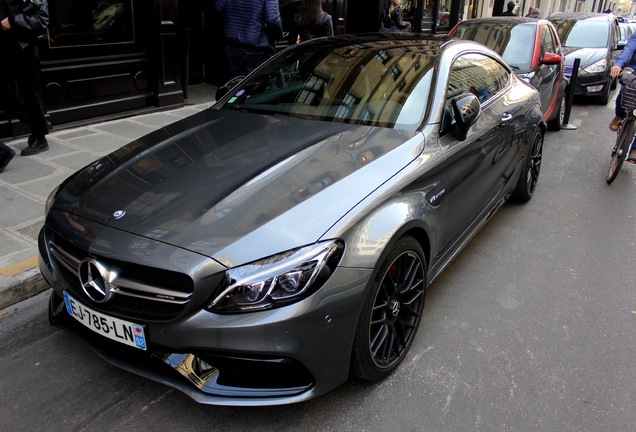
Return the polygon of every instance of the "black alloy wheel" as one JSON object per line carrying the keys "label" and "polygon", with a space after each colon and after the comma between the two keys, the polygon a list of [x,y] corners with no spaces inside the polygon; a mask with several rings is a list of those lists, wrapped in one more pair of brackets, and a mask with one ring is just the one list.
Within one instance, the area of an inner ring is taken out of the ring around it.
{"label": "black alloy wheel", "polygon": [[537,131],[533,139],[530,151],[523,166],[524,167],[512,196],[515,201],[522,202],[526,202],[530,200],[536,188],[541,167],[543,146],[543,135],[541,131]]}
{"label": "black alloy wheel", "polygon": [[370,293],[364,304],[355,338],[352,359],[352,371],[355,376],[367,380],[376,381],[389,375],[404,359],[414,339],[421,319],[427,282],[426,273],[426,261],[419,243],[413,237],[405,236],[398,240],[382,263],[372,282]]}

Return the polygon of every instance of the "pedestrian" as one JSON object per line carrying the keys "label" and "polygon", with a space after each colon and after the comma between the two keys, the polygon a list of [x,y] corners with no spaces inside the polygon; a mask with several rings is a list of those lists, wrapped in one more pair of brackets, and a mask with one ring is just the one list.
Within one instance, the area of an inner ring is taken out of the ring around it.
{"label": "pedestrian", "polygon": [[402,32],[410,29],[410,23],[406,21],[403,21],[403,15],[401,5],[401,0],[390,0],[389,7],[384,10],[383,11],[380,18],[380,25],[379,32]]}
{"label": "pedestrian", "polygon": [[538,10],[530,6],[528,14],[527,13],[526,17],[535,18],[540,18],[539,13],[538,15]]}
{"label": "pedestrian", "polygon": [[247,75],[274,54],[275,44],[283,36],[281,19],[279,9],[278,0],[217,0],[215,7],[217,12],[222,15],[223,33],[226,54],[232,71],[235,75]]}
{"label": "pedestrian", "polygon": [[[26,156],[37,154],[49,149],[46,135],[51,127],[45,116],[40,79],[40,62],[37,44],[38,37],[44,34],[49,22],[48,5],[47,0],[0,0],[0,51],[2,58],[0,62],[0,108],[15,116],[30,127],[30,134],[27,147],[22,150],[21,155]],[[0,173],[4,170],[15,153],[12,149],[3,144],[0,150]]]}
{"label": "pedestrian", "polygon": [[509,1],[507,4],[507,11],[502,13],[501,16],[516,16],[516,15],[513,11],[516,5],[515,4],[513,1]]}
{"label": "pedestrian", "polygon": [[326,12],[322,9],[321,0],[303,0],[300,8],[294,16],[291,30],[289,33],[289,44],[291,45],[299,41],[304,41],[320,37],[329,37],[334,35],[333,24],[331,15]]}

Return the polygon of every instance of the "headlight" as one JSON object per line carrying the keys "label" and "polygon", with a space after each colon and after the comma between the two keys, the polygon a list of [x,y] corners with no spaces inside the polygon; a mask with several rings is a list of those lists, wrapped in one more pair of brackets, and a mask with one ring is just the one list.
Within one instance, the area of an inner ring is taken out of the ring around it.
{"label": "headlight", "polygon": [[54,188],[47,198],[45,205],[44,215],[46,219],[46,215],[47,216],[49,212],[53,202],[57,196],[60,188],[59,184],[58,186]]}
{"label": "headlight", "polygon": [[243,266],[230,269],[226,272],[226,281],[213,296],[206,309],[212,312],[223,313],[234,313],[264,310],[282,306],[295,302],[307,297],[323,285],[335,269],[342,255],[344,248],[343,242],[337,240],[330,240],[275,255]]}
{"label": "headlight", "polygon": [[606,59],[602,59],[584,68],[580,68],[580,72],[582,75],[589,74],[603,73],[606,69],[607,64]]}

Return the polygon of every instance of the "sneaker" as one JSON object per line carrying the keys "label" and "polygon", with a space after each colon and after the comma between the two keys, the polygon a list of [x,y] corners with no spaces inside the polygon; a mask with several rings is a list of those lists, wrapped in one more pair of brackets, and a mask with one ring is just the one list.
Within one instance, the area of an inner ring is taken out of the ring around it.
{"label": "sneaker", "polygon": [[3,144],[1,149],[0,147],[0,173],[2,173],[6,167],[15,155],[16,153],[13,149]]}
{"label": "sneaker", "polygon": [[28,146],[21,151],[21,156],[28,156],[37,154],[45,151],[49,149],[48,142],[44,136],[40,136],[38,137],[34,137],[32,141],[30,136]]}
{"label": "sneaker", "polygon": [[615,116],[612,120],[609,125],[609,129],[614,132],[618,131],[620,124],[623,119],[624,118],[618,117],[620,116]]}

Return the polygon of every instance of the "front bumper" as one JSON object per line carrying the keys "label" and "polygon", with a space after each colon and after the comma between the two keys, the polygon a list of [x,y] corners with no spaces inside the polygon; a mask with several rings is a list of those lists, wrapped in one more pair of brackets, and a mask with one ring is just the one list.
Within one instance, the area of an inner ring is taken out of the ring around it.
{"label": "front bumper", "polygon": [[[66,290],[90,307],[100,306],[78,296],[79,281],[64,277],[55,260],[51,258],[45,227],[39,236],[40,270],[53,289],[51,296],[49,314],[51,323],[65,329],[82,340],[107,361],[121,368],[180,390],[198,402],[207,404],[247,406],[284,404],[304,401],[326,393],[348,379],[352,344],[371,269],[338,268],[324,286],[311,296],[300,302],[277,309],[241,314],[223,315],[207,312],[201,307],[206,303],[190,304],[177,316],[161,320],[155,319],[135,320],[144,327],[147,347],[145,351],[112,341],[86,328],[67,313],[62,296]],[[202,295],[196,281],[192,299],[208,298],[210,294]],[[131,244],[120,239],[112,244]],[[121,232],[120,236],[132,236]],[[133,319],[119,315],[121,319]]]}
{"label": "front bumper", "polygon": [[[578,74],[574,88],[574,95],[581,96],[602,96],[607,90],[607,86],[611,86],[611,81],[608,74],[604,74],[582,75]],[[567,78],[571,81],[571,75],[566,75]]]}

